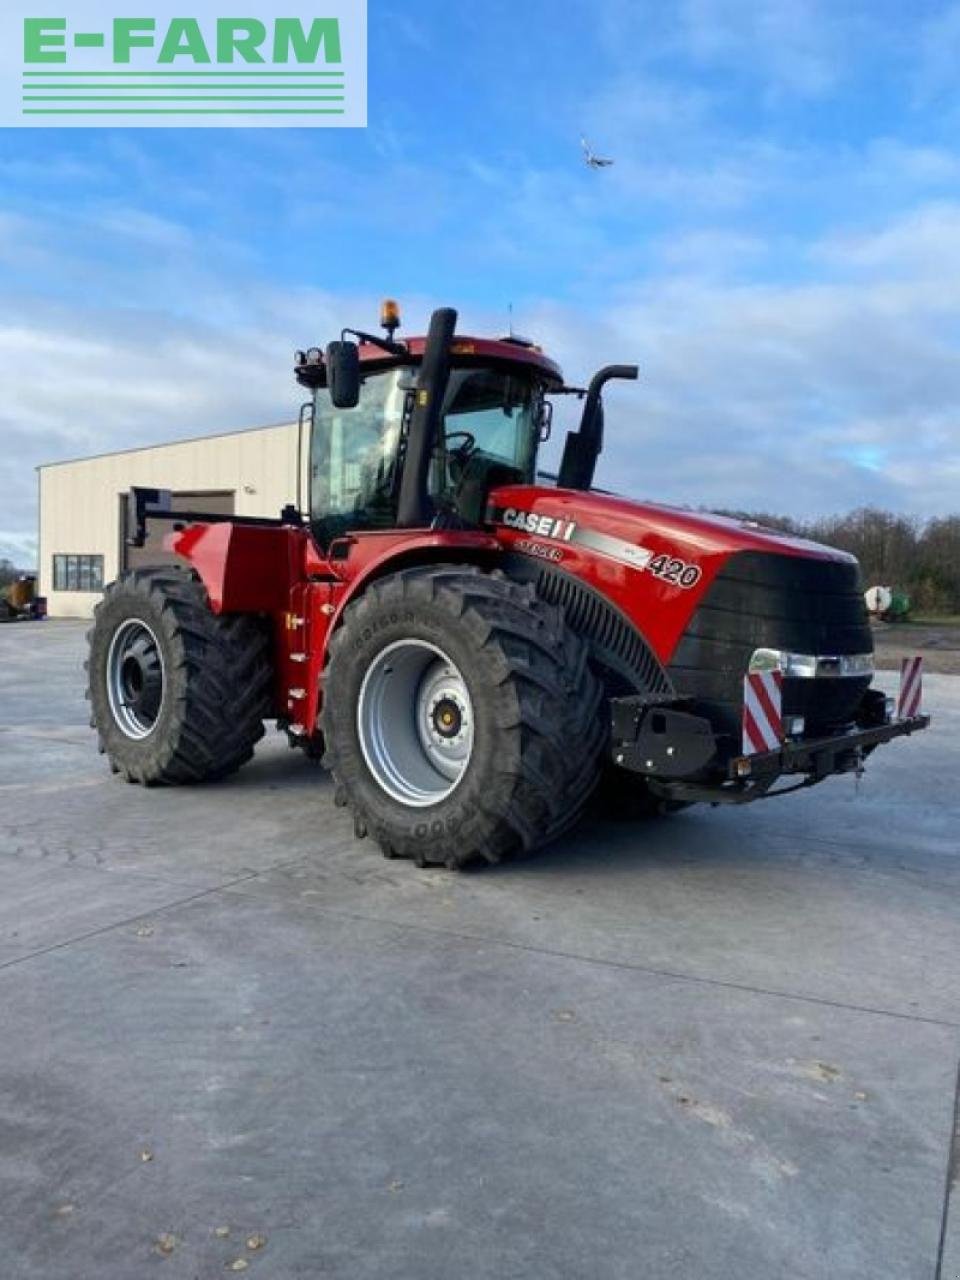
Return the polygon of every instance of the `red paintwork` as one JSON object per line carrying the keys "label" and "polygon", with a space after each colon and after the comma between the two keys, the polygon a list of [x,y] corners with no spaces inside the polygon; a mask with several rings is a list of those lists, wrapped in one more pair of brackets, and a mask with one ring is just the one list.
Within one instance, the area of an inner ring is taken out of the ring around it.
{"label": "red paintwork", "polygon": [[347,605],[375,578],[409,564],[451,559],[493,563],[502,549],[495,535],[478,531],[439,532],[428,530],[359,532],[335,545],[348,548],[345,559],[326,559],[306,529],[289,526],[247,526],[227,521],[207,524],[199,523],[165,536],[164,546],[191,563],[203,581],[214,613],[261,613],[269,615],[274,627],[275,713],[313,733],[318,724],[327,638]]}
{"label": "red paintwork", "polygon": [[[317,679],[309,677],[310,657],[306,620],[310,611],[313,594],[325,589],[307,581],[307,574],[321,572],[325,561],[316,562],[316,550],[307,531],[289,526],[251,526],[226,521],[194,524],[165,536],[163,545],[191,563],[205,584],[213,613],[257,613],[269,615],[273,629],[274,691],[275,713],[296,722],[316,724]],[[310,721],[305,719],[305,707],[312,706]]]}
{"label": "red paintwork", "polygon": [[449,552],[453,549],[471,559],[484,554],[494,557],[503,549],[495,534],[476,531],[387,530],[358,532],[350,538],[349,553],[346,559],[335,562],[337,573],[344,583],[336,617],[351,599],[374,578],[386,571],[392,572],[400,567],[399,560],[404,554],[419,562],[449,558]]}
{"label": "red paintwork", "polygon": [[[192,525],[167,537],[167,547],[192,563],[206,585],[214,612],[256,612],[271,615],[275,629],[276,713],[312,734],[318,724],[327,638],[347,605],[375,578],[410,563],[460,559],[494,565],[502,553],[536,537],[502,526],[488,532],[412,530],[359,532],[335,545],[347,547],[344,558],[325,558],[307,530],[290,526],[247,526],[224,522]],[[632,620],[664,663],[668,663],[688,620],[724,562],[736,551],[753,550],[830,560],[849,560],[844,553],[733,520],[600,494],[535,486],[508,486],[493,491],[491,504],[574,521],[579,526],[697,564],[703,576],[690,590],[671,585],[647,572],[573,543],[542,541],[562,550],[561,568],[599,591]]]}
{"label": "red paintwork", "polygon": [[285,608],[290,583],[300,575],[300,558],[294,563],[291,557],[290,530],[284,527],[250,526],[225,521],[206,524],[192,524],[182,531],[166,535],[165,546],[191,562],[204,582],[214,612],[274,612]]}
{"label": "red paintwork", "polygon": [[[489,500],[494,507],[510,507],[577,522],[579,526],[647,548],[657,554],[664,552],[699,566],[703,574],[695,587],[687,589],[666,583],[653,575],[572,543],[543,542],[563,550],[562,568],[604,595],[633,621],[663,662],[668,662],[694,609],[729,556],[738,551],[765,551],[785,555],[846,561],[853,558],[845,553],[732,519],[631,500],[610,495],[537,486],[512,486],[496,489]],[[498,526],[497,537],[506,549],[524,541],[537,541],[535,535]]]}
{"label": "red paintwork", "polygon": [[[667,583],[649,572],[572,542],[558,542],[501,526],[485,531],[400,530],[356,533],[323,553],[305,528],[217,523],[193,525],[167,536],[164,544],[192,564],[205,584],[213,612],[259,613],[270,616],[274,629],[275,713],[297,730],[310,735],[317,730],[328,636],[347,606],[374,578],[409,564],[440,560],[471,561],[491,565],[521,541],[539,541],[559,551],[561,568],[598,590],[632,620],[664,663],[669,662],[688,620],[724,562],[736,551],[752,550],[823,559],[851,559],[843,553],[740,522],[602,494],[535,486],[508,486],[491,494],[491,504],[577,522],[577,526],[695,564],[702,570],[699,582],[689,590]],[[508,361],[535,369],[548,384],[562,386],[562,371],[538,349],[502,340],[457,336],[450,352],[455,363]],[[399,359],[369,343],[360,347],[360,358],[368,368],[397,364]],[[406,350],[414,362],[422,356],[425,338],[410,338]]]}
{"label": "red paintwork", "polygon": [[[454,363],[462,363],[475,358],[478,363],[493,361],[508,361],[531,367],[543,375],[549,383],[559,386],[564,382],[560,367],[536,346],[529,347],[505,340],[496,340],[457,335],[451,346],[451,357]],[[393,365],[398,363],[398,357],[391,355],[373,344],[361,344],[359,350],[361,362],[366,365]],[[426,341],[425,337],[414,337],[405,341],[408,355],[419,361],[422,356]]]}

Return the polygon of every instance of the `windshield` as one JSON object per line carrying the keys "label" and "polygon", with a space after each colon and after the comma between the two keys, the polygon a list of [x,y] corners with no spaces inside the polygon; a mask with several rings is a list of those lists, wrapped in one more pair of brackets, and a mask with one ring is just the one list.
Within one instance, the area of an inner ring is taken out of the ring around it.
{"label": "windshield", "polygon": [[472,436],[476,449],[526,472],[534,447],[533,430],[536,387],[526,375],[520,377],[489,369],[454,369],[450,376],[444,403],[445,434],[448,441],[453,434]]}
{"label": "windshield", "polygon": [[[395,527],[399,486],[398,455],[417,377],[416,369],[403,366],[365,377],[358,405],[352,409],[335,409],[326,390],[316,391],[310,461],[311,518],[315,534],[323,545],[348,532]],[[542,388],[536,377],[484,367],[452,369],[446,391],[439,438],[433,453],[429,482],[430,494],[438,510],[456,510],[473,524],[482,521],[482,497],[491,485],[532,479]]]}
{"label": "windshield", "polygon": [[532,377],[488,368],[452,369],[444,401],[442,435],[435,454],[430,493],[441,506],[452,506],[472,520],[480,521],[481,515],[474,510],[473,491],[480,487],[489,488],[491,483],[523,482],[532,479],[542,387]]}

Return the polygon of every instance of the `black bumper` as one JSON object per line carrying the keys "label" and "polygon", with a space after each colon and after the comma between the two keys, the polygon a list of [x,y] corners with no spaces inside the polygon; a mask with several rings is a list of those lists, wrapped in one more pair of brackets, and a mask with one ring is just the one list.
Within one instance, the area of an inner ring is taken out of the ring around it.
{"label": "black bumper", "polygon": [[867,728],[855,728],[846,732],[812,740],[802,739],[786,742],[776,751],[736,757],[728,764],[728,779],[735,780],[801,773],[823,777],[856,769],[867,753],[881,744],[926,728],[930,722],[929,715],[918,715],[908,719],[895,719],[884,724]]}
{"label": "black bumper", "polygon": [[[786,740],[778,749],[765,753],[731,756],[708,719],[678,706],[645,706],[643,699],[630,697],[611,700],[612,760],[619,767],[643,775],[650,790],[668,800],[742,803],[816,783],[832,775],[859,771],[868,755],[880,744],[926,729],[931,721],[928,715],[878,721],[877,711],[883,697],[875,695],[870,721],[833,734]],[[795,779],[793,786],[770,790],[781,777]]]}

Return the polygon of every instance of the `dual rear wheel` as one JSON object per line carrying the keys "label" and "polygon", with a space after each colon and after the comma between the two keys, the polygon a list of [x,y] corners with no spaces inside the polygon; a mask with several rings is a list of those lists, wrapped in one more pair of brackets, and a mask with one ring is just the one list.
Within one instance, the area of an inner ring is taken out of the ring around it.
{"label": "dual rear wheel", "polygon": [[272,676],[267,625],[250,615],[214,615],[201,582],[190,571],[167,568],[129,572],[108,586],[95,612],[86,666],[92,726],[97,730],[100,748],[125,780],[146,785],[190,783],[221,778],[237,770],[252,757],[256,742],[264,735],[264,718],[270,713]]}

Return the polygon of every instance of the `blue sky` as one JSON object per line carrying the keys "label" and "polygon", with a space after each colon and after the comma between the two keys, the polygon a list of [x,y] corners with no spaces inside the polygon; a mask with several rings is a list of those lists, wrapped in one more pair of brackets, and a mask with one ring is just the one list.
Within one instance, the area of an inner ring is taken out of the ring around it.
{"label": "blue sky", "polygon": [[[369,128],[361,130],[9,130],[0,132],[0,365],[3,372],[0,553],[29,560],[35,533],[33,465],[41,461],[291,417],[298,401],[289,366],[294,347],[327,340],[343,323],[370,324],[380,295],[400,297],[410,330],[421,327],[432,305],[458,305],[464,330],[504,331],[511,304],[517,328],[545,342],[575,381],[606,360],[639,360],[643,382],[613,395],[601,483],[666,501],[819,514],[873,502],[922,516],[960,509],[960,152],[960,4],[793,0],[598,0],[594,3],[391,4],[370,0]],[[617,163],[599,174],[581,164],[580,132]]]}

